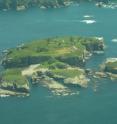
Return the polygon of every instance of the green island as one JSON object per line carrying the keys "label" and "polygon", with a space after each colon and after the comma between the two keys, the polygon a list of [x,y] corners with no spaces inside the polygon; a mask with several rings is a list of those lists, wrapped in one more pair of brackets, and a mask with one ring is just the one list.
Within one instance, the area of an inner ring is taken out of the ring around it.
{"label": "green island", "polygon": [[104,51],[104,40],[103,38],[93,37],[88,37],[70,36],[68,37],[59,37],[44,39],[36,41],[33,41],[26,44],[22,44],[14,48],[7,50],[4,51],[4,57],[2,61],[2,66],[4,67],[4,71],[2,73],[0,81],[0,94],[3,95],[19,95],[23,96],[31,94],[30,93],[30,81],[33,85],[35,84],[39,84],[44,86],[48,88],[55,94],[60,95],[64,93],[64,95],[71,94],[73,93],[69,90],[69,85],[73,85],[84,88],[88,87],[88,84],[89,80],[87,76],[87,75],[90,71],[87,69],[85,69],[85,64],[92,54],[98,53]]}

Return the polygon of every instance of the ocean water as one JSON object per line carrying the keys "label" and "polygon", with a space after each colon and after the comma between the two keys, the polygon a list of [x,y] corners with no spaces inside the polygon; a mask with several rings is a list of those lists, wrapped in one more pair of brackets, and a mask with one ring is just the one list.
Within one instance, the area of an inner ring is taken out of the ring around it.
{"label": "ocean water", "polygon": [[[117,9],[105,8],[96,8],[93,4],[89,3],[84,3],[79,6],[75,5],[67,8],[55,9],[41,10],[37,8],[33,8],[25,11],[20,12],[12,11],[6,12],[0,11],[0,51],[17,46],[19,44],[29,42],[32,40],[56,36],[76,35],[85,36],[93,36],[104,37],[106,46],[105,53],[103,54],[93,56],[88,62],[86,66],[94,69],[98,69],[98,66],[108,57],[117,57],[117,43],[112,41],[112,39],[117,39]],[[117,81],[109,81],[108,79],[104,79],[98,82],[98,87],[95,93],[94,90],[90,85],[87,89],[80,89],[74,86],[74,90],[78,90],[80,93],[79,95],[63,96],[56,96],[52,94],[50,90],[41,86],[32,86],[31,91],[31,96],[23,98],[12,97],[4,98],[0,98],[0,124],[72,124],[70,123],[77,124],[117,124]],[[94,83],[92,80],[92,85]]]}

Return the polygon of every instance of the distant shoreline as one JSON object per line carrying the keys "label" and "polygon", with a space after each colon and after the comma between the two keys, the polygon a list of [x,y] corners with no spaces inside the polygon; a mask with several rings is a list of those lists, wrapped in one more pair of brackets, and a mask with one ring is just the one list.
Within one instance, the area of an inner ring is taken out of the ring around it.
{"label": "distant shoreline", "polygon": [[11,0],[6,1],[8,2],[2,1],[4,2],[0,2],[0,10],[7,11],[13,9],[19,11],[25,10],[29,8],[37,6],[38,7],[41,9],[56,8],[67,7],[73,4],[79,4],[84,2],[93,3],[95,4],[98,3],[108,4],[110,2],[108,1],[102,1],[104,0],[100,1],[96,1],[96,0],[91,1],[87,0],[87,1],[71,0],[56,0],[50,1],[48,2],[47,0],[43,0],[43,2],[41,1],[40,0],[35,2],[32,0],[26,2],[22,1],[18,2],[15,2]]}

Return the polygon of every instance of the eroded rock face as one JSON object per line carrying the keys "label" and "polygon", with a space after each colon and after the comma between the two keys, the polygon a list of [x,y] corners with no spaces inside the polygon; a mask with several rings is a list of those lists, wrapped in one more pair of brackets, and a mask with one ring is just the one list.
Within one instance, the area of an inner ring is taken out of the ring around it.
{"label": "eroded rock face", "polygon": [[25,93],[29,93],[30,91],[30,89],[28,83],[24,85],[19,85],[21,84],[18,85],[14,83],[7,81],[7,84],[6,81],[2,81],[0,85],[0,88],[6,90],[17,92]]}
{"label": "eroded rock face", "polygon": [[[73,85],[83,88],[87,88],[88,86],[88,81],[89,81],[86,76],[84,70],[79,68],[78,69],[70,67],[65,69],[66,70],[62,69],[55,69],[55,70],[40,68],[41,67],[37,68],[40,70],[36,70],[35,73],[33,73],[31,77],[32,77],[32,83],[34,84],[38,84],[48,88],[56,95],[69,95],[73,93],[73,91],[69,88],[69,84],[72,85]],[[72,77],[70,77],[70,73],[71,74],[73,73]]]}
{"label": "eroded rock face", "polygon": [[77,57],[67,57],[66,56],[57,58],[59,60],[73,66],[77,66],[84,67],[85,65],[85,61],[86,63],[85,58],[80,58],[76,56]]}
{"label": "eroded rock face", "polygon": [[9,92],[9,95],[18,95],[18,94],[22,96],[25,95],[29,95],[30,91],[30,88],[29,83],[27,78],[21,75],[21,69],[16,68],[14,69],[8,69],[3,71],[1,75],[2,75],[1,81],[0,84],[0,96],[3,92],[3,95],[8,95]]}
{"label": "eroded rock face", "polygon": [[[103,51],[104,50],[104,39],[102,39],[101,40],[99,39],[100,42],[93,42],[92,44],[90,41],[89,43],[83,43],[86,46],[86,50],[92,52],[92,53],[96,51]],[[98,40],[98,39],[97,39]]]}
{"label": "eroded rock face", "polygon": [[88,83],[89,79],[85,77],[87,76],[84,75],[79,75],[81,76],[77,76],[73,78],[68,78],[64,79],[64,83],[67,84],[72,84],[83,88],[87,88],[88,87]]}
{"label": "eroded rock face", "polygon": [[40,56],[34,57],[29,56],[25,57],[21,57],[20,59],[14,59],[10,58],[4,59],[2,62],[2,66],[3,64],[4,68],[8,68],[21,67],[25,67],[30,65],[44,62],[49,60],[52,58],[49,56]]}

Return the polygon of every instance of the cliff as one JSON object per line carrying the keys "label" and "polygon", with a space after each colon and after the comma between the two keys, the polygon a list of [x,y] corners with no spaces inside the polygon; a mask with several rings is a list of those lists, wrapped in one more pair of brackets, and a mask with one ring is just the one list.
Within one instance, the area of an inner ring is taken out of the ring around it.
{"label": "cliff", "polygon": [[9,69],[5,70],[2,74],[2,76],[0,82],[0,94],[1,96],[1,91],[3,95],[29,95],[30,90],[29,85],[29,83],[27,79],[25,78],[27,77],[22,76],[21,73],[21,69]]}
{"label": "cliff", "polygon": [[59,38],[55,37],[57,38],[51,38],[43,40],[35,41],[25,45],[21,45],[16,48],[12,49],[9,50],[9,51],[2,62],[2,65],[6,68],[21,67],[25,67],[30,65],[33,64],[41,63],[47,61],[58,60],[67,63],[71,65],[80,66],[84,66],[85,64],[86,59],[85,59],[89,54],[90,53],[94,53],[94,51],[103,51],[104,49],[104,41],[103,39],[99,39],[94,37],[92,38],[74,37],[67,37]]}

